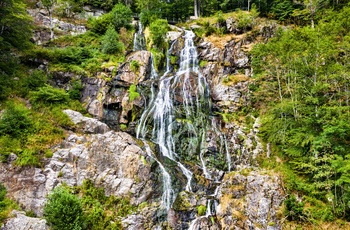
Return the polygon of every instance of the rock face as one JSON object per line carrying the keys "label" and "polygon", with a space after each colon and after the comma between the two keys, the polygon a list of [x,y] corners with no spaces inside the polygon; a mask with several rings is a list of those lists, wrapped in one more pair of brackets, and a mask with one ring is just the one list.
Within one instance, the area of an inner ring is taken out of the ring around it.
{"label": "rock face", "polygon": [[106,124],[99,121],[95,119],[84,117],[81,113],[71,110],[67,110],[69,109],[62,111],[65,113],[70,117],[73,122],[74,123],[80,126],[83,130],[83,132],[91,134],[99,134],[97,133],[103,134],[110,130],[108,126]]}
{"label": "rock face", "polygon": [[105,189],[106,195],[127,196],[132,196],[131,203],[138,204],[146,200],[151,194],[150,165],[146,163],[146,155],[143,151],[136,143],[133,137],[126,133],[120,132],[108,131],[106,125],[94,119],[86,118],[74,111],[66,111],[74,120],[78,124],[81,122],[83,130],[94,134],[85,134],[79,135],[72,133],[60,146],[56,147],[52,158],[50,158],[42,169],[36,168],[18,168],[10,164],[0,164],[0,180],[6,187],[10,196],[16,200],[26,210],[33,210],[38,216],[42,215],[42,209],[46,201],[46,196],[50,191],[61,183],[65,183],[71,186],[81,185],[84,180],[91,180],[96,185]]}
{"label": "rock face", "polygon": [[25,216],[25,212],[22,212],[14,210],[11,214],[14,216],[6,221],[1,227],[0,229],[3,230],[48,230],[49,228],[46,224],[46,220],[37,218],[33,218]]}
{"label": "rock face", "polygon": [[120,84],[126,83],[127,85],[136,84],[145,80],[146,80],[150,73],[151,69],[151,53],[147,51],[136,51],[128,56],[127,59],[126,63],[125,63],[119,68],[118,73],[115,79],[117,80],[117,85],[120,81]]}
{"label": "rock face", "polygon": [[95,117],[100,119],[107,123],[110,126],[119,129],[121,124],[132,127],[133,126],[132,121],[142,114],[138,113],[144,102],[142,97],[137,97],[130,101],[129,92],[130,85],[138,85],[146,81],[150,77],[152,65],[151,58],[151,53],[147,51],[137,51],[130,54],[126,58],[126,62],[117,69],[114,68],[111,70],[106,71],[110,80],[106,80],[101,78],[87,78],[83,80],[84,87],[81,100],[86,106],[88,112]]}
{"label": "rock face", "polygon": [[222,229],[230,229],[234,226],[236,230],[245,229],[264,229],[273,230],[281,229],[280,216],[279,210],[284,198],[284,192],[282,189],[281,182],[278,176],[266,174],[254,171],[246,175],[235,172],[225,175],[219,195],[220,204],[217,208],[217,216],[221,223]]}
{"label": "rock face", "polygon": [[[43,9],[31,9],[27,12],[33,17],[35,24],[40,26],[43,28],[40,30],[36,30],[34,33],[33,41],[38,45],[40,45],[50,40],[50,31],[49,31],[51,24],[49,15],[47,11]],[[64,34],[68,34],[73,35],[85,33],[87,31],[85,26],[81,25],[77,25],[70,23],[65,22],[60,20],[56,18],[53,18],[52,22],[53,26],[54,29]]]}

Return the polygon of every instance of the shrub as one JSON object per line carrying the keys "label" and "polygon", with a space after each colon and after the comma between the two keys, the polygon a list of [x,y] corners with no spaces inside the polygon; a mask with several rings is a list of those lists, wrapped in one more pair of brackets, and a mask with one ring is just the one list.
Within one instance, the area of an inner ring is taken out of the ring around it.
{"label": "shrub", "polygon": [[19,155],[15,162],[15,164],[21,167],[26,166],[40,166],[40,161],[38,156],[35,150],[24,149]]}
{"label": "shrub", "polygon": [[112,21],[116,31],[119,31],[122,27],[129,28],[132,21],[132,12],[129,7],[128,7],[123,4],[119,3],[114,6],[111,12],[112,16]]}
{"label": "shrub", "polygon": [[8,135],[12,137],[21,137],[25,136],[33,131],[33,124],[29,116],[29,110],[24,106],[20,104],[14,105],[16,104],[10,103],[5,110],[0,120],[0,135]]}
{"label": "shrub", "polygon": [[66,188],[61,186],[54,189],[50,195],[49,194],[48,200],[44,207],[44,216],[50,226],[52,230],[77,230],[84,229],[85,222],[85,218],[84,218],[82,205],[80,199],[79,199],[68,191]]}
{"label": "shrub", "polygon": [[140,95],[137,91],[136,85],[132,84],[129,89],[128,91],[129,93],[129,98],[130,102],[134,101],[134,100],[140,96]]}
{"label": "shrub", "polygon": [[63,103],[68,102],[69,98],[69,94],[62,89],[58,89],[53,87],[49,85],[45,85],[45,86],[39,88],[38,91],[32,92],[30,97],[33,102],[53,103]]}
{"label": "shrub", "polygon": [[165,48],[165,42],[166,34],[168,30],[168,24],[167,20],[163,19],[157,19],[157,20],[151,23],[150,26],[151,40],[152,38],[153,45],[159,49],[161,49]]}
{"label": "shrub", "polygon": [[138,62],[139,61],[133,60],[132,60],[130,64],[130,67],[133,72],[136,73],[139,71],[140,65]]}
{"label": "shrub", "polygon": [[245,30],[251,28],[253,25],[253,19],[251,15],[243,11],[239,10],[237,13],[237,17],[238,21],[237,26],[238,29],[242,29]]}
{"label": "shrub", "polygon": [[303,216],[304,203],[302,202],[298,202],[295,196],[293,195],[289,196],[284,202],[286,208],[285,210],[285,214],[288,220],[292,220],[290,221],[297,220],[301,220],[301,219]]}
{"label": "shrub", "polygon": [[139,16],[140,16],[140,20],[142,24],[144,27],[148,26],[151,22],[155,21],[159,18],[156,12],[153,12],[149,10],[142,10]]}
{"label": "shrub", "polygon": [[91,19],[89,22],[91,27],[92,32],[99,34],[104,34],[106,31],[108,27],[108,25],[112,23],[112,16],[109,12],[108,14],[105,14],[100,17],[95,19]]}
{"label": "shrub", "polygon": [[117,33],[113,27],[112,25],[109,25],[107,30],[105,34],[102,38],[101,47],[102,52],[108,54],[114,54],[123,50],[123,44],[118,41],[119,38]]}
{"label": "shrub", "polygon": [[32,90],[34,90],[40,87],[44,86],[47,81],[47,76],[45,72],[41,70],[34,70],[30,75],[29,77],[25,79],[24,86],[29,89]]}
{"label": "shrub", "polygon": [[206,214],[206,206],[202,205],[201,205],[197,207],[197,211],[199,216],[202,216]]}

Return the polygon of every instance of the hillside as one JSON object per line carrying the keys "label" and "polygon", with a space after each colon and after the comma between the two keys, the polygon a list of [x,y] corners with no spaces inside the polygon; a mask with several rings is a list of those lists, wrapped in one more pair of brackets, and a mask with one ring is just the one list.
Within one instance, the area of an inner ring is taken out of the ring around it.
{"label": "hillside", "polygon": [[0,211],[1,229],[16,229],[23,225],[27,229],[295,229],[349,229],[349,153],[350,127],[348,58],[350,26],[350,5],[345,1],[209,1],[105,1],[5,0],[0,6],[0,160]]}

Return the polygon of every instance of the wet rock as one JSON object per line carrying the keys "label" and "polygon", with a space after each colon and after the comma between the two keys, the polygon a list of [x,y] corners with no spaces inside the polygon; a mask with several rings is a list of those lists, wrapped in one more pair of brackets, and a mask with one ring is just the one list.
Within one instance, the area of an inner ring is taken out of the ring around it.
{"label": "wet rock", "polygon": [[107,132],[110,130],[108,126],[104,123],[103,123],[96,119],[85,117],[80,113],[72,110],[67,109],[67,110],[62,111],[65,113],[70,117],[74,124],[79,125],[80,128],[86,133],[95,134],[99,133],[102,134]]}
{"label": "wet rock", "polygon": [[2,225],[0,229],[3,230],[48,230],[49,228],[46,224],[46,220],[38,218],[34,218],[25,216],[25,212],[17,211],[18,210],[13,210],[11,214],[15,217],[13,217],[9,219]]}

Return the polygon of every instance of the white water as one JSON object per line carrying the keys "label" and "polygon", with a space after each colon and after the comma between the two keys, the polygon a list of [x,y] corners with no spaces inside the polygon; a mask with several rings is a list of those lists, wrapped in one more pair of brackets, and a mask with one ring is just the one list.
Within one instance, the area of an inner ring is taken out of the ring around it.
{"label": "white water", "polygon": [[139,31],[135,32],[133,42],[134,51],[145,50],[146,50],[145,39],[145,38],[143,34],[143,30],[142,26],[141,21],[138,21],[138,30]]}
{"label": "white water", "polygon": [[174,192],[172,188],[171,181],[171,177],[164,167],[157,159],[154,155],[153,151],[151,149],[148,144],[145,140],[142,140],[144,144],[147,155],[151,158],[155,160],[158,164],[162,172],[163,180],[163,187],[162,204],[168,211],[174,201]]}
{"label": "white water", "polygon": [[[231,163],[226,144],[226,140],[217,127],[217,124],[210,118],[209,113],[211,107],[208,86],[206,80],[200,71],[198,63],[198,54],[193,40],[195,36],[193,32],[189,31],[185,31],[184,38],[184,46],[181,52],[179,69],[175,74],[171,72],[170,57],[175,41],[171,46],[168,52],[166,71],[159,79],[153,67],[151,79],[153,82],[151,88],[151,96],[141,117],[140,122],[137,128],[137,138],[148,139],[158,145],[161,155],[175,162],[187,180],[184,189],[190,192],[192,191],[191,185],[193,174],[180,160],[184,155],[195,156],[199,162],[203,172],[204,177],[208,179],[212,178],[211,174],[207,167],[207,162],[204,156],[208,149],[207,142],[207,131],[212,130],[216,136],[220,138],[220,154],[225,151],[228,167],[231,171]],[[156,160],[161,170],[163,178],[163,188],[162,203],[165,208],[169,209],[175,199],[175,192],[172,186],[172,178],[164,162],[160,162],[145,143],[149,156]],[[190,230],[196,225],[201,218],[212,216],[215,211],[215,199],[209,198],[207,202],[206,216],[199,217],[191,222]],[[185,143],[183,150],[178,147]],[[212,197],[217,195],[218,187]],[[149,130],[150,125],[153,129]]]}

